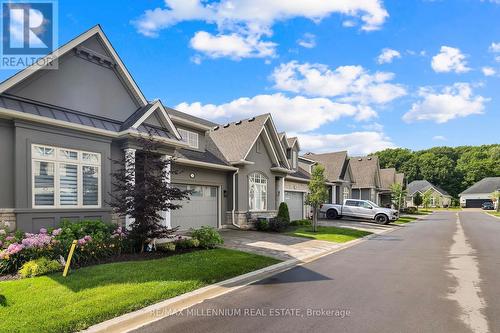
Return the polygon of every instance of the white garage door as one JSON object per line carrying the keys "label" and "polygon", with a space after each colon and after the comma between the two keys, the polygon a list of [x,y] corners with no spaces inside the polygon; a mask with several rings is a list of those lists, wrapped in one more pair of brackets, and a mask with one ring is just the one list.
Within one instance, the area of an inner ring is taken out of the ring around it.
{"label": "white garage door", "polygon": [[190,185],[176,184],[176,186],[184,190],[191,190],[190,200],[181,201],[182,208],[171,211],[171,223],[172,227],[180,226],[180,230],[186,230],[190,228],[198,228],[202,226],[211,226],[217,228],[218,224],[218,188],[211,186],[204,186]]}
{"label": "white garage door", "polygon": [[289,211],[291,221],[303,219],[304,199],[304,194],[301,192],[285,191],[285,202],[287,203]]}

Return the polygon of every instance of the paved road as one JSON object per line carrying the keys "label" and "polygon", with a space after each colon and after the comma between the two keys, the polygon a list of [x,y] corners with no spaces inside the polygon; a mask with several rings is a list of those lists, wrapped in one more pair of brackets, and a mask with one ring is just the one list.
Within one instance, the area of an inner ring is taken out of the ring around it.
{"label": "paved road", "polygon": [[[462,212],[458,223],[456,213],[440,212],[422,221],[408,225],[392,233],[378,236],[361,244],[300,267],[288,271],[214,299],[206,301],[185,311],[181,315],[168,317],[144,327],[140,332],[360,332],[500,332],[500,220],[479,212]],[[330,314],[317,312],[315,316],[308,316],[308,309],[333,310]],[[240,311],[240,316],[230,316]],[[280,309],[289,309],[284,314]],[[213,311],[222,311],[215,316]]]}

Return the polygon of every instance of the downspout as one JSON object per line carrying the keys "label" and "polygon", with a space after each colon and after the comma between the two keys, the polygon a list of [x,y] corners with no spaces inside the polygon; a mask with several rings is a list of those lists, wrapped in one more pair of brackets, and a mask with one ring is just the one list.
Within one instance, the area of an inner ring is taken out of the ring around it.
{"label": "downspout", "polygon": [[235,215],[236,197],[236,175],[238,174],[239,170],[239,169],[235,171],[233,175],[233,185],[232,202],[233,200],[232,207],[232,225],[239,229],[243,229],[239,225],[235,223]]}

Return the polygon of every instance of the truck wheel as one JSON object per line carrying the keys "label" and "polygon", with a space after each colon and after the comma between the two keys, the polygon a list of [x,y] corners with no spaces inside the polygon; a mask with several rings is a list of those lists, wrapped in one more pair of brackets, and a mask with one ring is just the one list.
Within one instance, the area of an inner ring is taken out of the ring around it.
{"label": "truck wheel", "polygon": [[338,218],[338,214],[336,210],[335,209],[331,209],[327,211],[326,215],[327,219],[333,220],[331,219],[336,219]]}
{"label": "truck wheel", "polygon": [[382,224],[384,225],[389,223],[389,218],[384,214],[380,214],[375,216],[375,222],[378,224]]}

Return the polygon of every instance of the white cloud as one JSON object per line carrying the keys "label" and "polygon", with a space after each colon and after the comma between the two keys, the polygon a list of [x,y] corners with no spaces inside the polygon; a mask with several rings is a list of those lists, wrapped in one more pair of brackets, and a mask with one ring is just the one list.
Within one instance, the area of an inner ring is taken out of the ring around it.
{"label": "white cloud", "polygon": [[354,132],[346,134],[298,134],[301,147],[303,152],[309,152],[309,151],[318,153],[344,150],[348,151],[349,155],[365,155],[388,148],[394,148],[395,146],[391,140],[391,139],[382,133],[375,131],[363,131],[359,132]]}
{"label": "white cloud", "polygon": [[460,49],[447,46],[442,46],[439,54],[435,55],[432,59],[431,65],[434,71],[439,73],[444,72],[449,72],[462,73],[467,72],[471,69],[467,67],[466,56],[461,53]]}
{"label": "white cloud", "polygon": [[489,48],[489,51],[495,53],[500,53],[500,42],[497,43],[493,42],[492,42]]}
{"label": "white cloud", "polygon": [[297,40],[297,44],[305,48],[314,48],[316,45],[316,36],[313,34],[309,33],[305,33],[301,39]]}
{"label": "white cloud", "polygon": [[275,69],[271,77],[275,84],[275,88],[286,91],[305,94],[309,96],[332,97],[336,97],[342,102],[355,102],[363,104],[384,104],[389,102],[406,94],[405,88],[398,84],[389,83],[394,77],[394,73],[382,72],[370,73],[361,66],[342,66],[332,70],[328,66],[321,64],[298,63],[297,61],[292,61],[281,65]]}
{"label": "white cloud", "polygon": [[310,98],[299,96],[291,98],[279,93],[271,95],[258,95],[250,98],[242,97],[221,105],[194,103],[182,103],[176,106],[176,109],[193,115],[205,118],[222,123],[255,116],[259,114],[270,113],[280,129],[288,131],[299,132],[306,132],[314,130],[330,122],[337,120],[342,117],[353,117],[357,120],[367,120],[377,116],[375,111],[367,106],[354,106],[349,104],[337,103],[325,98]]}
{"label": "white cloud", "polygon": [[444,123],[455,118],[464,117],[475,114],[482,114],[484,109],[484,105],[489,99],[483,97],[478,95],[474,95],[471,86],[466,83],[455,83],[454,85],[445,87],[441,92],[437,92],[430,88],[421,88],[419,93],[421,100],[413,104],[410,111],[403,115],[403,120],[409,122],[427,120],[433,121],[437,123]]}
{"label": "white cloud", "polygon": [[348,28],[355,27],[357,25],[356,21],[352,20],[346,20],[342,22],[342,26]]}
{"label": "white cloud", "polygon": [[380,64],[388,63],[392,63],[392,61],[396,58],[401,58],[401,55],[399,51],[388,48],[384,48],[381,53],[377,58],[377,62]]}
{"label": "white cloud", "polygon": [[372,131],[383,132],[384,126],[382,124],[375,122],[370,124],[364,125],[363,126],[364,129]]}
{"label": "white cloud", "polygon": [[440,135],[437,135],[432,138],[432,139],[436,141],[445,141],[448,139],[444,136]]}
{"label": "white cloud", "polygon": [[485,76],[492,76],[496,74],[496,70],[494,68],[490,67],[484,67],[483,66],[482,71]]}
{"label": "white cloud", "polygon": [[220,34],[216,36],[204,31],[199,31],[194,36],[190,42],[192,48],[212,58],[228,57],[235,60],[253,57],[253,58],[274,57],[276,44],[272,42],[259,40],[260,36],[253,35],[244,36],[234,33],[226,35]]}
{"label": "white cloud", "polygon": [[[201,0],[165,0],[165,8],[158,8],[147,10],[136,20],[132,21],[139,33],[149,37],[157,37],[160,31],[185,21],[201,21],[216,25],[218,32],[217,36],[238,34],[241,38],[253,37],[259,39],[263,37],[272,35],[272,27],[276,22],[301,17],[317,22],[333,14],[339,14],[360,20],[362,24],[361,29],[367,31],[380,29],[389,15],[383,6],[381,0],[299,0],[290,1],[274,0],[223,0],[212,2]],[[252,55],[256,56],[261,54],[253,51]]]}

